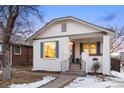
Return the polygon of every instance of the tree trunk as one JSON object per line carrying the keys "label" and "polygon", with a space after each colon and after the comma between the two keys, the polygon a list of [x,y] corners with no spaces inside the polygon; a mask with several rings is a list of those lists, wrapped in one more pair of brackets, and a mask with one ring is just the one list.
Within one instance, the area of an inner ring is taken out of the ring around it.
{"label": "tree trunk", "polygon": [[8,65],[10,64],[6,65],[6,67],[3,67],[3,76],[5,81],[11,80],[12,76],[12,70],[11,66]]}
{"label": "tree trunk", "polygon": [[[3,66],[3,72],[4,80],[11,80],[12,76],[12,67],[10,61],[10,45],[11,41],[10,40],[12,35],[12,31],[13,31],[17,16],[18,16],[19,10],[19,6],[15,6],[16,7],[14,8],[14,6],[10,6],[9,5],[9,9],[7,10],[9,10],[9,14],[7,22],[6,29],[4,30],[3,43],[3,54],[2,58]],[[14,12],[13,9],[15,9],[16,10]]]}
{"label": "tree trunk", "polygon": [[4,80],[9,81],[7,80],[11,80],[12,76],[12,70],[11,66],[12,68],[10,61],[10,50],[9,45],[6,45],[5,43],[4,48],[5,48],[4,51],[3,57],[2,62],[3,60],[3,66],[2,67]]}

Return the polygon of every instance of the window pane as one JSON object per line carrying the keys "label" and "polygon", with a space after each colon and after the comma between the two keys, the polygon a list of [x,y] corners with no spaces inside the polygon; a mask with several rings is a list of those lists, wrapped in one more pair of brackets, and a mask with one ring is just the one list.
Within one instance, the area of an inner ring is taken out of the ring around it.
{"label": "window pane", "polygon": [[89,53],[90,53],[90,47],[88,43],[84,43],[83,50],[84,48],[84,52]]}
{"label": "window pane", "polygon": [[14,51],[16,53],[20,53],[20,46],[15,46]]}
{"label": "window pane", "polygon": [[96,54],[96,43],[91,43],[90,50],[90,54]]}
{"label": "window pane", "polygon": [[45,42],[44,45],[44,58],[56,58],[56,42]]}

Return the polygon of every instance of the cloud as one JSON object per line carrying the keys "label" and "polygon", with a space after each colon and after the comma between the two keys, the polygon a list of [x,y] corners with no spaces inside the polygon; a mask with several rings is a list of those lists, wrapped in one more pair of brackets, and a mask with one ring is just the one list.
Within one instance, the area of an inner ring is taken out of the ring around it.
{"label": "cloud", "polygon": [[117,14],[115,13],[111,14],[110,14],[100,18],[102,21],[113,21],[117,16]]}

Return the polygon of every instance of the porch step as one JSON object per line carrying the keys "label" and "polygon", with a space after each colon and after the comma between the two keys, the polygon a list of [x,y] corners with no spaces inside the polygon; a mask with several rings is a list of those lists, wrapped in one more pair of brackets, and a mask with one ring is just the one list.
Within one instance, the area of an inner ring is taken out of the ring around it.
{"label": "porch step", "polygon": [[71,64],[70,67],[71,68],[67,71],[63,72],[64,74],[71,75],[82,76],[86,76],[85,73],[86,72],[81,71],[80,66],[79,64]]}
{"label": "porch step", "polygon": [[69,71],[73,71],[71,72],[76,71],[80,72],[81,68],[80,70],[80,65],[78,64],[72,64],[70,67]]}
{"label": "porch step", "polygon": [[69,75],[82,76],[86,76],[85,72],[81,71],[80,72],[72,71],[66,71],[62,73],[68,75]]}

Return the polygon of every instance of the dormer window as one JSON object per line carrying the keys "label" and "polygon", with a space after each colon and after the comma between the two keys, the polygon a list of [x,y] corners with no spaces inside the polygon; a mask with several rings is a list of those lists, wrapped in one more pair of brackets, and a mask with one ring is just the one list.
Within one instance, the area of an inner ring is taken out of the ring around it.
{"label": "dormer window", "polygon": [[67,24],[66,23],[62,23],[61,26],[61,32],[66,32],[67,30]]}

